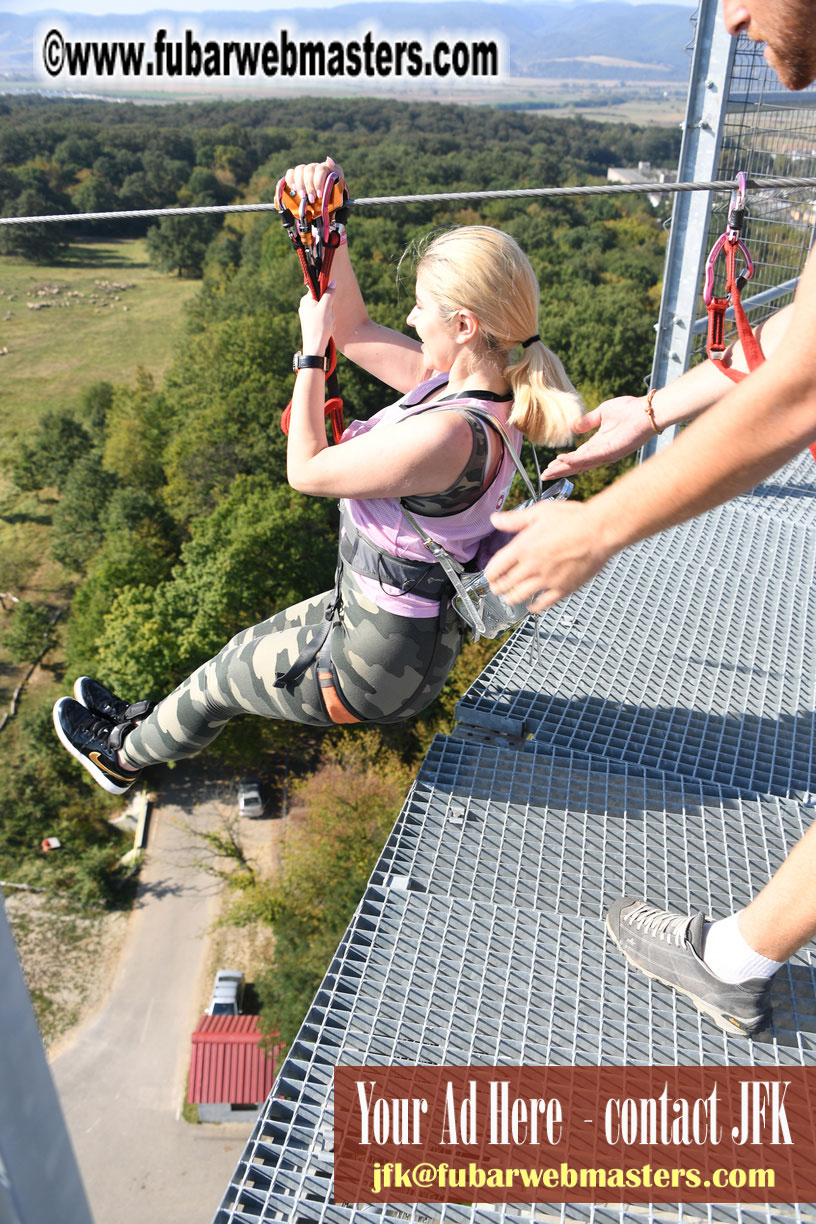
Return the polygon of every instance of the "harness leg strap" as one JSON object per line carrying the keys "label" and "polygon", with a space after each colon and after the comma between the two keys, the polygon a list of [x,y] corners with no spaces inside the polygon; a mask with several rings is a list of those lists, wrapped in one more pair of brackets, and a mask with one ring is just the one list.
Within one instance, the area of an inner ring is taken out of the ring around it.
{"label": "harness leg strap", "polygon": [[354,714],[342,695],[331,658],[331,635],[328,635],[320,651],[317,674],[321,697],[327,714],[334,724],[354,724],[364,721]]}
{"label": "harness leg strap", "polygon": [[335,589],[333,600],[326,609],[324,622],[317,627],[311,638],[287,671],[277,674],[272,687],[284,687],[300,678],[308,668],[318,657],[325,644],[329,638],[335,612],[339,604],[339,577],[338,585]]}

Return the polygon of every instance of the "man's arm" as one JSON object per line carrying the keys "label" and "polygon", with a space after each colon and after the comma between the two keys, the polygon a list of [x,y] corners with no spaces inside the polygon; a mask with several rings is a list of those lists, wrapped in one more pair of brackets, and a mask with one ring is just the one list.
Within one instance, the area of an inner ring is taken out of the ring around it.
{"label": "man's arm", "polygon": [[[559,454],[542,473],[544,479],[554,479],[613,462],[638,449],[655,435],[652,424],[646,413],[647,396],[617,396],[604,402],[573,424],[574,433],[581,434],[598,430],[590,439],[573,451]],[[678,379],[657,390],[650,401],[655,421],[661,432],[668,427],[695,419],[730,390],[734,383],[722,372],[725,364],[747,373],[748,368],[741,343],[736,342],[722,360],[707,360],[689,370]],[[755,330],[767,358],[774,352],[790,321],[793,306],[786,306],[769,318]]]}
{"label": "man's arm", "polygon": [[528,510],[493,516],[497,527],[517,533],[514,540],[495,556],[486,570],[493,589],[516,603],[526,602],[534,612],[547,608],[588,581],[621,548],[692,517],[753,487],[816,439],[816,256],[812,255],[802,277],[788,328],[770,359],[682,433],[672,446],[632,471],[584,504],[539,505]]}

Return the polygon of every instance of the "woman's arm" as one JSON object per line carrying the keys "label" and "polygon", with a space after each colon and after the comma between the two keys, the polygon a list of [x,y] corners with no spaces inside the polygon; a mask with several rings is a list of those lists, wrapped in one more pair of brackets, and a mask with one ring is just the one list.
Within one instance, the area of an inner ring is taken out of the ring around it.
{"label": "woman's arm", "polygon": [[[573,424],[574,433],[582,434],[597,428],[597,433],[575,451],[557,456],[542,474],[549,480],[613,462],[639,448],[655,434],[646,411],[647,397],[622,396],[608,400]],[[735,384],[723,372],[719,361],[709,360],[694,367],[679,378],[656,392],[651,402],[656,424],[661,431],[669,426],[689,421],[697,417],[731,390]],[[766,358],[772,354],[789,324],[792,306],[787,306],[766,320],[757,330]],[[741,344],[737,342],[727,354],[728,364],[735,369],[748,371]]]}
{"label": "woman's arm", "polygon": [[[403,423],[376,428],[337,446],[328,447],[323,414],[324,380],[323,370],[304,369],[298,373],[293,394],[287,449],[287,476],[291,486],[307,494],[337,497],[384,497],[437,493],[447,489],[462,472],[470,456],[472,444],[471,426],[461,414],[452,412],[422,414]],[[307,294],[300,303],[303,354],[321,355],[336,325],[335,310],[336,289],[332,286],[317,303]]]}
{"label": "woman's arm", "polygon": [[[336,286],[336,317],[334,337],[338,349],[350,360],[398,391],[405,392],[416,386],[431,375],[421,355],[421,347],[418,341],[392,329],[375,323],[369,316],[349,257],[347,244],[343,244],[335,252],[331,273]],[[292,192],[300,192],[311,202],[320,199],[325,181],[332,172],[344,177],[342,170],[330,157],[322,163],[303,164],[287,170],[286,181]]]}
{"label": "woman's arm", "polygon": [[422,356],[420,343],[415,339],[371,320],[366,309],[349,256],[347,246],[343,245],[336,252],[331,272],[337,286],[338,300],[336,329],[334,336],[338,350],[350,360],[383,382],[401,392],[407,392],[432,375]]}

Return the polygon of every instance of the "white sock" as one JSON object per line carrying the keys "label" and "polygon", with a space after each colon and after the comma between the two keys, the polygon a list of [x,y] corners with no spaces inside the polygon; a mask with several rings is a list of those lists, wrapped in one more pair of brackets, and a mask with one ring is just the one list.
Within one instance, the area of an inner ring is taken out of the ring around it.
{"label": "white sock", "polygon": [[758,978],[770,978],[785,963],[775,961],[756,952],[746,941],[739,930],[737,923],[738,914],[734,914],[725,919],[706,924],[703,949],[704,962],[713,974],[725,982],[735,984]]}

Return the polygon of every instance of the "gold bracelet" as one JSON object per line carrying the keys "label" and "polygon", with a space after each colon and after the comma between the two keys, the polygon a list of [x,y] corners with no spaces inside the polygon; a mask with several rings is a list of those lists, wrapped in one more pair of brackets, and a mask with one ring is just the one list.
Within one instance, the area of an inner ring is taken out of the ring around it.
{"label": "gold bracelet", "polygon": [[656,435],[662,434],[663,429],[659,428],[656,422],[653,406],[653,399],[657,392],[658,388],[652,388],[647,395],[647,401],[644,410]]}

